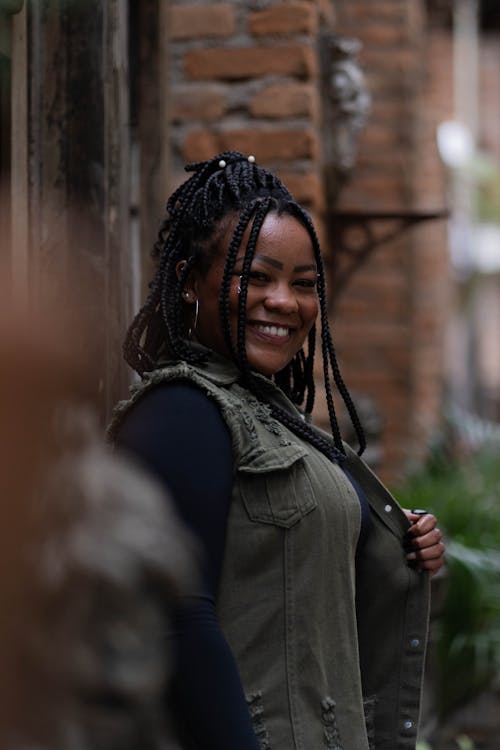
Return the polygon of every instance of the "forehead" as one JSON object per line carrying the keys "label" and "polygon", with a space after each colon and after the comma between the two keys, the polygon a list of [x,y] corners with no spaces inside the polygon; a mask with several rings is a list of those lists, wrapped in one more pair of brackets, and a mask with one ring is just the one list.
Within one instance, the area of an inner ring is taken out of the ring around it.
{"label": "forehead", "polygon": [[[272,212],[266,215],[257,238],[255,250],[255,255],[263,255],[280,261],[284,266],[310,263],[314,263],[314,252],[310,235],[305,226],[296,218],[288,214],[279,215]],[[243,257],[250,237],[252,223],[245,230],[237,258]],[[238,220],[234,220],[225,235],[224,242],[226,252]]]}

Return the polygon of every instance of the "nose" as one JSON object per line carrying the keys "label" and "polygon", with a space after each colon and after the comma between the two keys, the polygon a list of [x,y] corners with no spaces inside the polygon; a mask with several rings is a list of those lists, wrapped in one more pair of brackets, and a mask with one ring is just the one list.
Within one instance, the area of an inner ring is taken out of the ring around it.
{"label": "nose", "polygon": [[297,299],[294,290],[290,287],[288,283],[280,283],[272,286],[268,290],[264,302],[264,306],[270,311],[279,311],[288,314],[296,312],[299,308]]}

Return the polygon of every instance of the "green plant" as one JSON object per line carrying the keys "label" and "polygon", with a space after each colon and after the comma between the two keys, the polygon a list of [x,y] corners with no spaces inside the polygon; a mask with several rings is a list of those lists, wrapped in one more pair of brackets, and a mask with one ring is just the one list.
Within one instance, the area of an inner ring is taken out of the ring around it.
{"label": "green plant", "polygon": [[500,169],[494,158],[490,154],[483,152],[476,152],[472,159],[460,169],[462,175],[471,180],[476,187],[476,213],[477,219],[481,222],[500,224]]}
{"label": "green plant", "polygon": [[500,445],[496,443],[487,445],[469,456],[450,459],[441,451],[436,451],[427,465],[420,471],[407,479],[403,486],[397,490],[398,496],[406,507],[425,507],[438,513],[440,522],[450,539],[467,547],[479,549],[500,549]]}
{"label": "green plant", "polygon": [[490,180],[479,186],[478,193],[478,219],[483,222],[500,224],[500,174],[498,171]]}
{"label": "green plant", "polygon": [[447,593],[440,619],[441,628],[438,650],[441,677],[440,694],[440,713],[444,715],[473,697],[491,684],[496,675],[500,673],[500,552],[490,549],[480,550],[469,548],[461,544],[450,542],[448,550],[448,564],[449,576]]}
{"label": "green plant", "polygon": [[446,460],[442,454],[437,454],[425,469],[412,477],[396,493],[405,507],[424,507],[435,513],[447,538],[447,588],[439,623],[439,639],[437,651],[440,672],[439,711],[442,718],[490,685],[500,670],[500,451],[498,444],[486,446],[475,454],[460,459]]}

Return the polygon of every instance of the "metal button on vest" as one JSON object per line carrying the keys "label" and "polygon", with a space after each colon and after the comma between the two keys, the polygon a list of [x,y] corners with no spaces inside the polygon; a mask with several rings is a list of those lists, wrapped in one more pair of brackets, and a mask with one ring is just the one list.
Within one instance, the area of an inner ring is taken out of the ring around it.
{"label": "metal button on vest", "polygon": [[420,643],[420,639],[416,638],[413,638],[410,642],[410,644],[412,648],[416,648],[419,647]]}
{"label": "metal button on vest", "polygon": [[404,722],[404,728],[408,730],[412,728],[413,726],[413,722],[409,720],[408,720]]}
{"label": "metal button on vest", "polygon": [[391,512],[392,510],[392,506],[390,504],[386,504],[388,505],[385,505],[384,510],[387,512]]}

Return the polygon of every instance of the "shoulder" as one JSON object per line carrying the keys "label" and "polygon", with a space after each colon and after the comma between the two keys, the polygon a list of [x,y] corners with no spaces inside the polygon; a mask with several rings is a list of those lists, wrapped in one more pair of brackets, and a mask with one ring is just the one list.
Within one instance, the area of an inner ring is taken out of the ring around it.
{"label": "shoulder", "polygon": [[214,396],[217,389],[198,369],[185,362],[180,361],[144,374],[142,380],[130,386],[130,397],[119,402],[114,408],[111,421],[107,431],[109,440],[114,441],[121,430],[124,423],[140,415],[148,415],[150,419],[157,421],[168,412],[176,413],[180,410],[205,409],[210,410],[210,400],[214,402]]}
{"label": "shoulder", "polygon": [[119,423],[114,428],[114,438],[123,439],[123,435],[146,433],[156,436],[157,439],[167,438],[171,439],[180,434],[191,433],[193,443],[201,437],[207,438],[214,432],[228,431],[220,410],[212,399],[198,387],[189,381],[169,381],[157,385],[142,392],[140,396],[133,401],[123,413]]}
{"label": "shoulder", "polygon": [[190,383],[173,383],[158,386],[146,392],[127,412],[115,430],[114,443],[117,449],[137,458],[149,469],[163,479],[175,497],[182,497],[188,487],[200,494],[199,482],[215,481],[220,476],[232,476],[233,455],[231,435],[217,406],[198,389]]}

